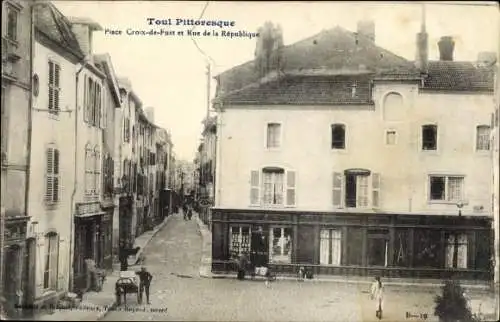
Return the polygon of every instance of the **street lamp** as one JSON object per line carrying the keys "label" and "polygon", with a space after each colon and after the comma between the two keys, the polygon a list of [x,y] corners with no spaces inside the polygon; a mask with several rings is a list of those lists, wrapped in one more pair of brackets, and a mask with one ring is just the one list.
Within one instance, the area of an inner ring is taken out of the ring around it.
{"label": "street lamp", "polygon": [[[458,250],[459,244],[458,239],[459,235],[458,231],[455,231],[454,242],[453,262],[453,268],[457,268],[458,260]],[[458,202],[456,205],[458,209],[458,218],[461,218],[462,214],[462,209],[464,205],[464,203],[462,202]],[[460,223],[460,219],[458,219],[459,224]]]}

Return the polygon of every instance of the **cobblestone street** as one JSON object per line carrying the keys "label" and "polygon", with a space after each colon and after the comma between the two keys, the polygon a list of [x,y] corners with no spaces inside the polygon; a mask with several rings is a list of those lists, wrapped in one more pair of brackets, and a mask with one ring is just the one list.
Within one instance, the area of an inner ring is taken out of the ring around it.
{"label": "cobblestone street", "polygon": [[[148,267],[154,277],[151,289],[151,305],[137,305],[134,295],[130,298],[126,309],[123,305],[107,314],[104,320],[112,321],[129,320],[144,320],[263,321],[375,321],[374,304],[370,301],[367,286],[339,283],[279,281],[275,282],[267,289],[262,281],[239,281],[232,279],[208,279],[199,277],[199,268],[201,252],[201,238],[195,221],[184,221],[180,215],[174,215],[166,227],[155,236],[145,251]],[[436,290],[409,290],[395,286],[387,288],[385,299],[384,321],[434,321],[438,320],[432,315],[432,299]],[[406,317],[407,312],[411,313],[413,317]]]}

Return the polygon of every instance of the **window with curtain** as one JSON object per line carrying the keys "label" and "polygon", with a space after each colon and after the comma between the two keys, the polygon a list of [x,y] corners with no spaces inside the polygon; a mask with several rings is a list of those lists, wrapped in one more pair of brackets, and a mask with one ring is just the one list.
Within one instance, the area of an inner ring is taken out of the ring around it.
{"label": "window with curtain", "polygon": [[267,168],[263,170],[263,201],[265,205],[283,205],[283,201],[284,187],[283,185],[284,181],[284,169],[271,169]]}
{"label": "window with curtain", "polygon": [[448,268],[463,268],[463,269],[467,268],[467,264],[468,260],[467,254],[468,242],[467,235],[462,233],[458,234],[458,240],[457,247],[458,245],[457,258],[457,266],[455,267],[453,261],[455,245],[455,234],[451,233],[448,233],[446,239],[446,254],[445,267]]}
{"label": "window with curtain", "polygon": [[50,233],[45,236],[45,254],[44,262],[43,289],[56,290],[57,288],[58,263],[59,245],[59,236],[55,233]]}
{"label": "window with curtain", "polygon": [[341,247],[342,231],[338,229],[322,229],[320,235],[320,265],[341,265],[341,255],[342,249]]}
{"label": "window with curtain", "polygon": [[479,151],[488,151],[490,148],[490,126],[485,125],[481,125],[476,127],[476,150]]}

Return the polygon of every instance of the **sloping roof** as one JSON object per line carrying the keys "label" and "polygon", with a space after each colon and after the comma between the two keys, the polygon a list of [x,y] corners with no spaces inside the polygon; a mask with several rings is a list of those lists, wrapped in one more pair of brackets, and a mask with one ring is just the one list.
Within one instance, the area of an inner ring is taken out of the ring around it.
{"label": "sloping roof", "polygon": [[51,2],[44,2],[42,3],[38,3],[34,5],[34,22],[36,30],[42,33],[47,37],[80,58],[85,57],[74,34],[71,29],[71,23]]}
{"label": "sloping roof", "polygon": [[103,54],[99,55],[94,55],[94,59],[96,64],[102,64],[104,70],[106,74],[109,85],[115,102],[117,107],[121,107],[121,98],[119,90],[119,87],[116,75],[112,63],[111,58],[109,54]]}
{"label": "sloping roof", "polygon": [[493,92],[494,88],[494,81],[495,67],[479,66],[477,64],[470,62],[444,61],[430,61],[428,67],[428,74],[424,81],[423,89],[448,91],[470,91]]}
{"label": "sloping roof", "polygon": [[223,97],[224,104],[253,105],[359,105],[372,104],[371,97],[371,81],[373,74],[367,74],[357,75],[316,75],[312,76],[308,75],[289,75],[279,78],[254,86],[249,86],[242,90],[234,92]]}
{"label": "sloping roof", "polygon": [[[329,30],[323,31],[318,34],[283,48],[283,71],[310,69],[361,69],[365,68],[369,70],[376,71],[405,68],[414,69],[413,64],[407,60],[378,46],[369,39],[340,27],[337,27]],[[259,80],[259,76],[254,66],[254,61],[250,61],[220,74],[215,78],[219,80],[220,90],[227,94]]]}

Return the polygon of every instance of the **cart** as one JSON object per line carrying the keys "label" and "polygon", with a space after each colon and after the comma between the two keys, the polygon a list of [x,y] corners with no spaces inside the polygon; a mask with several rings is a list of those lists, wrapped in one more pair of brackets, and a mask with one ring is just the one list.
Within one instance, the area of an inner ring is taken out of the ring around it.
{"label": "cart", "polygon": [[120,276],[115,285],[115,292],[117,305],[121,305],[121,298],[123,294],[123,301],[126,306],[126,300],[127,294],[136,293],[137,295],[137,301],[140,305],[140,299],[139,288],[138,277],[135,271],[121,271]]}

